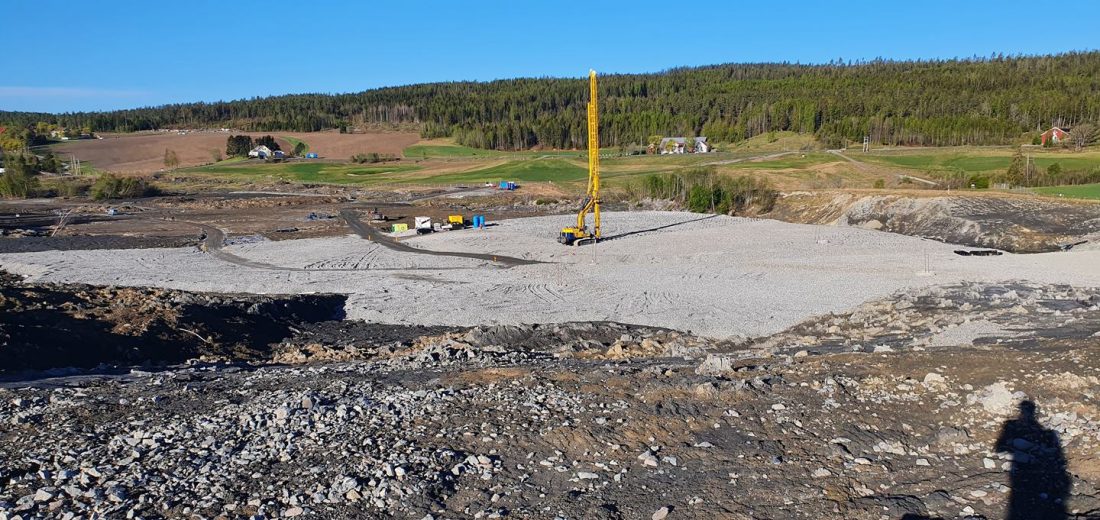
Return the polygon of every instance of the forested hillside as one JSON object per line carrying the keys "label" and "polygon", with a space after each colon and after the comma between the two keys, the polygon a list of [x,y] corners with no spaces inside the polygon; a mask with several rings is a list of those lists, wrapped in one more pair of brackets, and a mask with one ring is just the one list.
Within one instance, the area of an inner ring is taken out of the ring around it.
{"label": "forested hillside", "polygon": [[[878,144],[929,145],[1006,144],[1048,127],[1100,121],[1100,51],[1049,56],[935,61],[880,61],[852,64],[736,64],[678,69],[651,74],[601,76],[601,142],[609,146],[644,144],[654,135],[706,135],[713,140],[734,142],[771,131],[789,130],[813,134],[830,146],[869,135]],[[545,78],[423,84],[336,95],[312,94],[282,96],[213,103],[192,103],[100,113],[50,114],[0,112],[0,121],[20,126],[43,121],[67,127],[90,127],[96,131],[128,131],[183,127],[226,127],[256,131],[309,131],[380,124],[417,124],[425,137],[454,137],[459,143],[482,148],[519,149],[535,147],[584,148],[586,80]]]}

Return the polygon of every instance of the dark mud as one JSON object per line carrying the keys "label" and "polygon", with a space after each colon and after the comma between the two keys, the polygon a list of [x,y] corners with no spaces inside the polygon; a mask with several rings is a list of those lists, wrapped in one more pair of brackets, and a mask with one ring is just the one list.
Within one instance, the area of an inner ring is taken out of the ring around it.
{"label": "dark mud", "polygon": [[55,250],[59,251],[78,250],[167,248],[188,247],[196,247],[199,243],[199,235],[192,237],[144,236],[96,235],[61,236],[53,237],[44,236],[38,237],[0,238],[0,253],[23,253]]}
{"label": "dark mud", "polygon": [[308,295],[285,297],[201,294],[167,290],[104,287],[52,284],[25,284],[12,276],[0,273],[0,374],[71,367],[89,368],[104,364],[149,366],[175,364],[191,359],[222,359],[245,360],[270,359],[273,346],[292,335],[304,324],[343,318],[344,295]]}

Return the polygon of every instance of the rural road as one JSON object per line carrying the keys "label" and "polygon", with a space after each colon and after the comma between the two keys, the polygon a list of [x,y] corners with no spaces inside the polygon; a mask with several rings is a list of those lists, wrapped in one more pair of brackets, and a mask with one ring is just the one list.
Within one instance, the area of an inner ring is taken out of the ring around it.
{"label": "rural road", "polygon": [[[287,267],[261,262],[252,261],[224,250],[226,235],[221,229],[201,223],[189,222],[190,224],[200,227],[205,235],[200,247],[203,251],[220,260],[232,264],[257,269],[281,271],[306,272],[355,272],[365,270],[356,268],[309,268]],[[376,271],[400,271],[421,270],[421,268],[412,267],[400,268],[387,268],[377,267],[369,270]],[[437,267],[423,270],[439,271],[444,270],[454,270],[469,269],[465,267],[453,267],[441,268]],[[423,249],[416,252],[424,253]],[[377,242],[381,245],[386,245],[382,242]]]}
{"label": "rural road", "polygon": [[[863,162],[857,160],[844,154],[839,150],[827,150],[827,152],[850,162],[854,164],[858,168],[865,171],[869,170],[869,165]],[[930,186],[940,186],[937,182],[894,171],[890,171],[890,173],[897,175],[899,179],[903,179],[907,178]]]}
{"label": "rural road", "polygon": [[397,251],[435,256],[443,256],[478,259],[503,264],[508,267],[522,265],[531,265],[545,263],[543,262],[506,256],[488,254],[457,252],[435,251],[413,247],[398,241],[363,223],[353,209],[343,209],[340,213],[351,229],[362,238],[375,242],[384,247]]}
{"label": "rural road", "polygon": [[777,158],[796,153],[796,152],[791,151],[782,152],[764,155],[747,157],[705,163],[700,166],[712,166],[725,165],[756,160],[768,160]]}

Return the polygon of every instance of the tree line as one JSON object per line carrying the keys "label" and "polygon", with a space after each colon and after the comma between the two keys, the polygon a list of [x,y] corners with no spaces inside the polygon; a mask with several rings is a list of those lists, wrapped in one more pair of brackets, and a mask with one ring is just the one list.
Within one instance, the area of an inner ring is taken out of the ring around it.
{"label": "tree line", "polygon": [[[1041,56],[1012,56],[943,60],[841,62],[813,65],[785,63],[731,64],[669,70],[660,73],[601,76],[601,143],[610,146],[644,145],[650,135],[707,136],[713,141],[735,142],[768,132],[789,131],[811,134],[830,147],[869,138],[876,145],[986,145],[1025,142],[1046,128],[1100,121],[1100,51]],[[423,137],[452,137],[461,144],[482,148],[512,150],[535,148],[576,149],[585,148],[587,88],[584,79],[526,78],[485,82],[448,82],[376,89],[352,94],[300,94],[211,103],[186,103],[119,111],[55,114],[0,112],[0,119],[23,129],[40,121],[64,127],[121,132],[170,128],[232,127],[244,131],[312,131],[389,125],[418,127]]]}
{"label": "tree line", "polygon": [[712,166],[685,169],[677,172],[661,174],[651,174],[643,178],[639,184],[627,185],[627,196],[632,199],[647,199],[671,201],[692,212],[726,214],[767,213],[773,209],[778,199],[779,192],[769,184],[766,179],[744,176],[722,175]]}
{"label": "tree line", "polygon": [[[256,147],[261,146],[265,146],[272,151],[281,150],[280,146],[272,135],[267,135],[254,139],[250,136],[246,135],[232,135],[227,138],[226,155],[229,157],[247,157],[250,151]],[[304,144],[300,143],[295,148],[295,154],[299,153],[305,148]]]}

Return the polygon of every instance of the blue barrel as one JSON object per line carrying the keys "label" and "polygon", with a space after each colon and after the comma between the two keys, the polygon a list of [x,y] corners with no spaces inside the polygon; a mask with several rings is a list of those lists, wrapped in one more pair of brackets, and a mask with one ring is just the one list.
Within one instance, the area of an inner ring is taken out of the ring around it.
{"label": "blue barrel", "polygon": [[473,218],[473,226],[476,228],[483,229],[485,224],[485,217],[482,215],[474,215]]}

